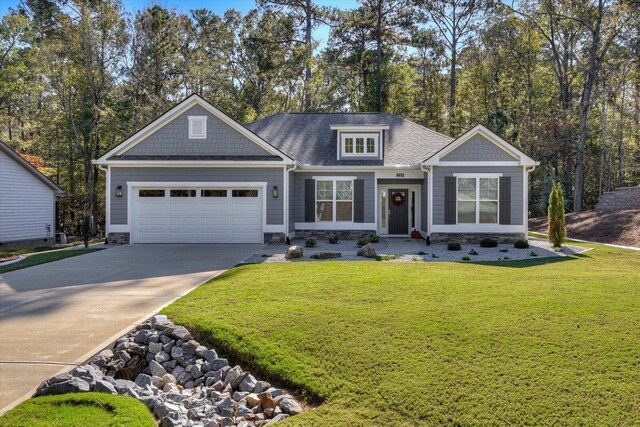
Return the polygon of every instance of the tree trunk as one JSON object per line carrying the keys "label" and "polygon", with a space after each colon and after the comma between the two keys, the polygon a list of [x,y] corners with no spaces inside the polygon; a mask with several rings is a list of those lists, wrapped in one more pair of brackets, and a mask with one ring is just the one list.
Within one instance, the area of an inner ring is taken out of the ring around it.
{"label": "tree trunk", "polygon": [[449,112],[450,128],[449,132],[451,137],[455,137],[455,119],[456,97],[456,90],[457,80],[456,71],[457,53],[455,48],[453,48],[451,54],[450,82],[450,89]]}
{"label": "tree trunk", "polygon": [[603,107],[603,110],[601,118],[602,141],[601,150],[601,155],[599,169],[599,177],[598,194],[602,196],[604,170],[606,153],[606,137],[607,131],[606,127],[607,121],[607,105],[605,100]]}
{"label": "tree trunk", "polygon": [[[575,172],[574,183],[573,208],[575,212],[582,212],[582,194],[583,180],[584,158],[584,148],[586,139],[588,114],[590,109],[590,99],[598,71],[600,59],[598,57],[598,52],[600,45],[600,32],[604,6],[603,0],[599,0],[599,13],[595,27],[592,33],[592,43],[589,55],[589,61],[586,71],[586,80],[582,95],[580,109],[580,118]],[[600,57],[604,57],[604,53]]]}
{"label": "tree trunk", "polygon": [[382,80],[381,82],[382,74],[382,4],[382,0],[379,0],[378,3],[377,18],[376,31],[376,71],[375,92],[376,102],[375,109],[378,113],[382,111]]}
{"label": "tree trunk", "polygon": [[627,72],[626,67],[623,73],[623,79],[622,83],[623,85],[621,101],[620,108],[619,126],[618,153],[618,165],[617,182],[617,186],[619,187],[623,186],[624,180],[624,147],[623,143],[624,133],[624,119],[625,109],[626,87],[626,82]]}
{"label": "tree trunk", "polygon": [[304,91],[304,111],[310,111],[311,107],[311,100],[310,87],[312,76],[311,62],[313,54],[312,47],[312,0],[306,0],[305,8],[306,18],[305,36],[306,56],[305,74]]}

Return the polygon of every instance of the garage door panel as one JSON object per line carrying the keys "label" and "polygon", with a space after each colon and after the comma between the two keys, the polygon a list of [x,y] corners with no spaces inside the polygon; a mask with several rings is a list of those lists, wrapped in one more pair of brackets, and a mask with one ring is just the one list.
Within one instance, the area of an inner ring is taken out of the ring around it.
{"label": "garage door panel", "polygon": [[[132,202],[133,227],[132,236],[134,243],[223,243],[227,242],[248,243],[262,242],[262,226],[263,222],[262,205],[262,191],[257,191],[258,197],[231,197],[232,189],[224,189],[229,197],[202,197],[201,189],[196,189],[197,197],[139,197],[136,190]],[[156,188],[169,194],[170,188]]]}

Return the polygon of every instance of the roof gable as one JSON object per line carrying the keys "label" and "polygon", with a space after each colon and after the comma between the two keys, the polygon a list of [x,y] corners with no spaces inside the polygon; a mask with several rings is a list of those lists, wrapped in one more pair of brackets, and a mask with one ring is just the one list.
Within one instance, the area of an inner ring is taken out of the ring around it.
{"label": "roof gable", "polygon": [[535,161],[506,141],[482,125],[478,125],[468,131],[445,147],[428,158],[422,163],[425,165],[438,165],[444,162],[448,164],[455,163],[469,163],[478,164],[482,163],[527,166],[537,166],[539,163]]}
{"label": "roof gable", "polygon": [[0,141],[0,151],[6,154],[8,158],[12,159],[16,163],[22,167],[47,186],[52,189],[55,193],[59,195],[63,195],[64,191],[57,185],[23,158],[16,152],[7,145],[4,142]]}
{"label": "roof gable", "polygon": [[[195,161],[212,160],[228,162],[232,159],[241,161],[244,156],[253,161],[271,160],[291,164],[293,160],[263,139],[249,130],[197,95],[192,95],[187,98],[95,161],[94,164],[108,164],[112,162],[151,160],[160,161],[171,161],[174,156],[191,158]],[[206,124],[208,131],[205,139],[188,139],[188,116],[203,116],[208,118]]]}

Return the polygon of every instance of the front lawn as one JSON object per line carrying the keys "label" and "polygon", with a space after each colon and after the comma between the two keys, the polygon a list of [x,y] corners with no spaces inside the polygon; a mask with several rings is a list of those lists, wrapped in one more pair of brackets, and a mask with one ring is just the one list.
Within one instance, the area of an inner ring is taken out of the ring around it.
{"label": "front lawn", "polygon": [[320,406],[316,409],[285,421],[282,425],[380,426],[397,425],[640,425],[640,253],[590,244],[596,249],[580,256],[495,263],[434,263],[326,262],[252,265],[232,269],[162,311],[199,334],[198,338],[227,353],[234,361],[300,391]]}
{"label": "front lawn", "polygon": [[52,262],[67,258],[81,255],[101,250],[101,248],[90,248],[86,249],[73,249],[50,252],[42,253],[38,253],[27,256],[21,261],[6,265],[0,267],[0,274],[29,267],[36,265]]}
{"label": "front lawn", "polygon": [[72,426],[113,427],[117,426],[138,427],[152,427],[156,425],[152,415],[143,403],[129,397],[117,396],[101,393],[82,393],[40,397],[28,400],[13,409],[0,418],[0,427],[41,427],[58,426],[63,427]]}

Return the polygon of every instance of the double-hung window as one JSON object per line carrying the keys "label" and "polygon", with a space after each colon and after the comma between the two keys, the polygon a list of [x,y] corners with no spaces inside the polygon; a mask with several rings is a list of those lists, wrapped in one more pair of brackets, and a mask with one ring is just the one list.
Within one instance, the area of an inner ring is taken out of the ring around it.
{"label": "double-hung window", "polygon": [[346,133],[341,134],[342,148],[342,156],[378,156],[379,134],[377,133],[362,134]]}
{"label": "double-hung window", "polygon": [[493,224],[498,223],[499,181],[499,177],[479,177],[457,176],[457,222],[460,224]]}
{"label": "double-hung window", "polygon": [[333,179],[316,179],[316,221],[319,222],[353,221],[353,191],[354,183],[352,179],[331,178]]}

